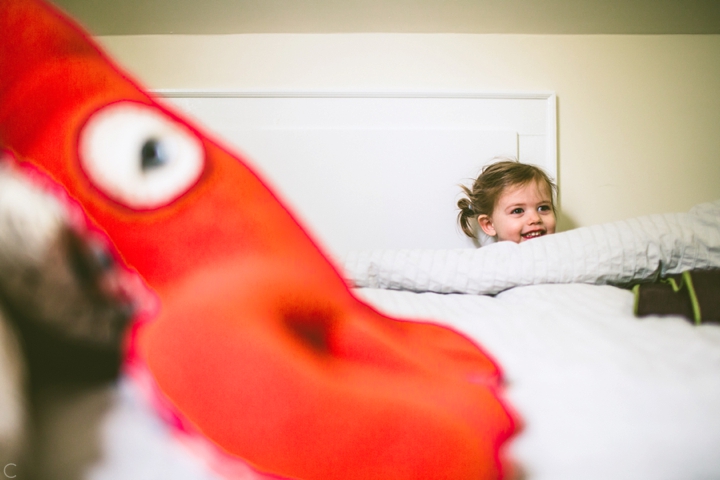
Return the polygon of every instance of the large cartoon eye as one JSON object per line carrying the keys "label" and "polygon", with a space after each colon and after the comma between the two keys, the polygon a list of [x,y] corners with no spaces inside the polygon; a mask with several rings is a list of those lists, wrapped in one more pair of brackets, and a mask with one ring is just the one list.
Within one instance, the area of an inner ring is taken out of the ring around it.
{"label": "large cartoon eye", "polygon": [[204,152],[200,139],[183,125],[168,118],[160,111],[152,107],[132,102],[120,102],[101,109],[90,117],[82,131],[79,140],[79,154],[82,167],[95,185],[113,199],[132,208],[147,209],[166,205],[185,193],[197,180],[204,166]]}

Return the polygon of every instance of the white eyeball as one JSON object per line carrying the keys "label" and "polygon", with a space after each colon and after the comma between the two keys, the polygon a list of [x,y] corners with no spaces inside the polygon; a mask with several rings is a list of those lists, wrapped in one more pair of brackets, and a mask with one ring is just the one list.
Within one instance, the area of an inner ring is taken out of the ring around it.
{"label": "white eyeball", "polygon": [[129,207],[137,209],[149,209],[166,205],[181,196],[197,181],[204,167],[204,151],[200,139],[183,125],[168,118],[157,108],[127,101],[107,106],[92,115],[81,132],[79,140],[79,154],[81,165],[95,186],[115,200]]}

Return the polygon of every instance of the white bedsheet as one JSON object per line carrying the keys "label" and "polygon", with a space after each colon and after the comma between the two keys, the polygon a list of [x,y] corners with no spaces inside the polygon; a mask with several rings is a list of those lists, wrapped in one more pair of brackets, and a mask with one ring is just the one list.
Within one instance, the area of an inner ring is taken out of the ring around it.
{"label": "white bedsheet", "polygon": [[[674,317],[636,319],[632,314],[633,295],[618,287],[577,284],[516,287],[495,296],[425,293],[359,288],[356,293],[380,310],[403,318],[424,319],[450,326],[476,341],[501,364],[507,383],[506,396],[524,423],[524,429],[509,443],[509,452],[526,474],[526,480],[708,480],[720,478],[720,325],[692,326],[687,320]],[[97,480],[136,478],[207,480],[221,478],[196,458],[193,451],[158,418],[134,382],[127,378],[111,389],[111,406],[104,414],[96,437],[103,455],[86,468],[83,478]],[[68,461],[62,457],[53,470],[56,474]],[[249,473],[231,478],[256,478]],[[68,475],[57,475],[53,478],[81,478]],[[81,420],[82,414],[64,416]],[[79,408],[86,409],[86,402],[78,402]]]}
{"label": "white bedsheet", "polygon": [[503,367],[508,384],[506,395],[526,425],[508,448],[530,480],[599,479],[695,480],[720,478],[720,326],[709,325],[696,327],[678,317],[635,318],[632,313],[633,293],[616,287],[581,284],[553,285],[547,284],[510,289],[494,297],[475,295],[420,293],[361,288],[357,293],[382,311],[404,317],[430,319],[455,328],[480,343]]}

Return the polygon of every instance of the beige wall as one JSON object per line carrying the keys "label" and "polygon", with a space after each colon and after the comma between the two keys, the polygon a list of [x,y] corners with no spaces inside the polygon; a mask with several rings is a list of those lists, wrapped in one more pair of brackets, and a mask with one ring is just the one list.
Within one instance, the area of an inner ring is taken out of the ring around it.
{"label": "beige wall", "polygon": [[558,95],[559,179],[564,228],[600,223],[643,214],[682,211],[699,202],[720,198],[720,35],[466,35],[444,34],[250,34],[219,36],[108,36],[99,38],[115,57],[150,88],[267,89],[315,90],[329,89],[394,90],[554,91]]}

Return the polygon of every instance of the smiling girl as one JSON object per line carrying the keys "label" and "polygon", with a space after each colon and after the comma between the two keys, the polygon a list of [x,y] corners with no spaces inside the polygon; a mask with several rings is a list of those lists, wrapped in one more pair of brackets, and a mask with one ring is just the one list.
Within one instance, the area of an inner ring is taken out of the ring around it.
{"label": "smiling girl", "polygon": [[477,226],[487,235],[498,241],[512,241],[518,243],[555,232],[556,222],[554,202],[555,185],[544,171],[538,167],[513,161],[505,160],[485,166],[471,188],[461,186],[466,196],[457,201],[459,209],[458,220],[464,233],[473,238],[478,238]]}

